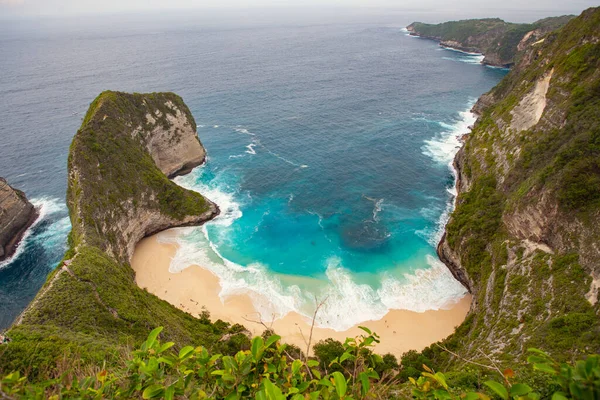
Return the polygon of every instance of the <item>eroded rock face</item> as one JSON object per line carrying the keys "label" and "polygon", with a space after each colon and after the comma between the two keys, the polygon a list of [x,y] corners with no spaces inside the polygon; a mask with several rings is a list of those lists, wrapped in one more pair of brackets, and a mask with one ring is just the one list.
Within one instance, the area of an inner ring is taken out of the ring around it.
{"label": "eroded rock face", "polygon": [[171,101],[166,101],[165,106],[173,112],[164,116],[168,122],[167,126],[157,122],[157,118],[163,117],[161,110],[151,110],[146,116],[146,120],[153,127],[146,134],[146,145],[149,152],[156,164],[168,177],[172,177],[189,173],[193,168],[203,163],[207,153],[198,138],[194,121],[176,105]]}
{"label": "eroded rock face", "polygon": [[412,35],[435,40],[442,46],[470,53],[479,53],[484,55],[483,64],[500,67],[510,67],[514,65],[518,55],[534,44],[543,42],[544,35],[562,26],[570,20],[571,16],[561,16],[548,18],[537,21],[532,24],[518,24],[506,22],[497,18],[477,19],[445,22],[440,24],[430,24],[415,22],[406,27],[407,31]]}
{"label": "eroded rock face", "polygon": [[37,215],[34,207],[27,199],[24,193],[11,187],[4,178],[0,178],[0,261],[10,257],[15,251],[19,241],[22,237],[26,230],[34,221]]}
{"label": "eroded rock face", "polygon": [[[599,171],[587,165],[598,165],[594,142],[599,134],[597,121],[600,75],[597,70],[600,41],[600,8],[587,10],[561,30],[541,38],[539,32],[529,33],[522,41],[521,56],[512,70],[499,85],[480,98],[473,108],[479,119],[454,160],[457,176],[457,197],[456,206],[437,249],[440,257],[454,275],[473,295],[470,319],[464,326],[465,340],[457,352],[463,356],[477,357],[480,352],[493,356],[500,354],[523,358],[528,347],[539,347],[562,356],[600,351],[600,244],[600,191],[597,185]],[[557,350],[546,340],[551,336],[553,341],[568,343],[568,348]],[[562,326],[575,326],[574,320],[582,321],[575,331],[562,330]],[[584,54],[575,65],[570,62],[580,54]]]}
{"label": "eroded rock face", "polygon": [[102,93],[92,104],[79,131],[74,139],[69,157],[69,182],[67,200],[71,215],[75,242],[98,247],[120,262],[129,262],[137,242],[146,236],[171,227],[197,225],[214,217],[219,211],[216,205],[199,194],[180,187],[166,178],[186,173],[204,162],[207,153],[197,137],[195,121],[188,108],[180,97],[172,93],[132,94],[108,91]]}

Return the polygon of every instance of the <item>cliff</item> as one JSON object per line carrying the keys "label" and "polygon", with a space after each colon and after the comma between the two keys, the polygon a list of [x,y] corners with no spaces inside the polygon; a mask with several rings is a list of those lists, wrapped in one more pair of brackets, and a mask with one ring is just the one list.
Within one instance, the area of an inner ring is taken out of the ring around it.
{"label": "cliff", "polygon": [[6,180],[0,177],[0,262],[11,256],[15,251],[18,244],[28,227],[35,221],[37,214],[34,207],[27,199],[24,193],[11,187]]}
{"label": "cliff", "polygon": [[215,205],[194,192],[183,190],[166,178],[183,172],[187,172],[204,161],[205,151],[197,136],[195,122],[189,110],[178,96],[171,94],[129,94],[114,92],[103,92],[92,104],[71,146],[69,157],[69,176],[67,196],[73,227],[72,237],[75,243],[83,242],[100,248],[110,256],[122,262],[128,262],[138,241],[151,234],[170,227],[198,224],[212,218],[218,211]]}
{"label": "cliff", "polygon": [[[519,61],[503,81],[480,99],[474,109],[480,116],[453,164],[458,172],[458,198],[444,237],[438,247],[440,257],[455,275],[474,294],[470,316],[446,342],[448,347],[468,357],[479,358],[485,353],[497,359],[522,359],[528,346],[541,348],[562,359],[570,359],[582,355],[600,351],[600,148],[600,7],[587,10],[563,28],[525,50]],[[429,348],[428,354],[441,362],[458,361]]]}
{"label": "cliff", "polygon": [[441,46],[455,49],[471,53],[480,53],[485,56],[482,62],[488,65],[502,67],[511,67],[514,63],[518,53],[522,51],[531,44],[540,40],[548,33],[559,28],[568,22],[574,16],[553,17],[540,20],[530,24],[523,24],[509,23],[497,18],[491,19],[477,19],[445,22],[440,24],[428,24],[420,22],[414,22],[405,28],[413,35],[439,41]]}
{"label": "cliff", "polygon": [[69,237],[69,249],[60,265],[50,274],[45,285],[9,331],[13,340],[1,356],[0,369],[8,370],[23,368],[22,359],[29,359],[33,375],[53,366],[60,358],[75,352],[79,363],[118,359],[120,350],[145,338],[149,330],[164,325],[171,338],[180,342],[204,343],[213,347],[227,344],[218,341],[226,333],[235,340],[235,332],[230,332],[228,323],[216,327],[206,318],[199,319],[179,310],[136,286],[129,261],[136,243],[145,236],[170,227],[201,224],[219,214],[217,206],[197,193],[182,188],[169,180],[170,176],[187,171],[204,161],[205,151],[197,137],[195,120],[180,97],[171,93],[131,94],[108,91],[102,93],[93,101],[71,145],[68,160],[68,184],[67,201],[72,227]]}

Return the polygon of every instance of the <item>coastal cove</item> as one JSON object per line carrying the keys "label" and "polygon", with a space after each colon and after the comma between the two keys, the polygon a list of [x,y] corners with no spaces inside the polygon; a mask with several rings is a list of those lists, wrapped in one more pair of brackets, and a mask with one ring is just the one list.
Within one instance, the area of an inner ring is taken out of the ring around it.
{"label": "coastal cove", "polygon": [[[64,254],[69,224],[64,203],[66,150],[86,105],[106,86],[131,91],[173,90],[182,95],[198,125],[198,134],[208,152],[207,164],[175,182],[204,194],[219,205],[222,213],[217,223],[189,231],[181,238],[183,251],[177,261],[181,268],[195,262],[218,273],[225,261],[267,272],[248,286],[264,288],[285,307],[278,314],[297,311],[310,315],[314,296],[333,288],[334,305],[343,303],[348,294],[364,294],[353,305],[355,311],[336,321],[335,308],[327,313],[330,326],[342,331],[364,320],[384,317],[392,308],[423,312],[459,299],[467,291],[448,274],[434,252],[453,198],[450,162],[460,143],[458,139],[474,121],[468,110],[478,97],[498,82],[506,73],[479,65],[479,58],[441,49],[434,43],[411,38],[398,27],[365,24],[219,31],[168,32],[159,39],[158,48],[173,65],[152,59],[142,60],[145,69],[134,73],[136,48],[146,48],[156,35],[119,35],[84,38],[75,46],[91,59],[100,59],[97,69],[108,71],[118,65],[127,85],[114,77],[77,79],[77,95],[64,99],[52,89],[61,83],[50,81],[37,95],[57,99],[62,108],[50,115],[41,110],[30,110],[24,124],[10,118],[20,115],[18,109],[5,114],[12,128],[37,133],[36,142],[45,149],[62,148],[58,153],[33,147],[32,164],[38,151],[49,166],[40,171],[15,167],[16,160],[0,159],[8,180],[28,194],[34,204],[48,204],[40,222],[22,245],[22,255],[0,267],[0,297],[4,298],[0,327],[8,327],[31,300]],[[269,285],[271,275],[288,274],[316,279],[318,290],[303,290],[300,304],[293,304],[288,288]],[[411,290],[403,288],[404,276],[431,270],[433,264],[439,280],[415,279]],[[120,49],[120,63],[114,64],[96,44],[106,42]],[[13,93],[14,104],[37,101],[35,92]],[[240,43],[235,56],[219,51],[232,42]],[[228,288],[233,290],[240,277],[232,275]],[[49,39],[48,48],[62,43],[59,37]],[[13,79],[18,79],[19,71],[6,67]],[[169,45],[175,40],[182,44],[176,50]],[[25,44],[33,46],[38,42],[33,37]],[[329,285],[332,272],[338,285]],[[57,129],[56,117],[61,119],[61,130]],[[220,253],[213,253],[209,240]],[[166,67],[174,73],[162,74]],[[8,142],[10,150],[18,144]]]}
{"label": "coastal cove", "polygon": [[[253,306],[252,299],[243,294],[231,296],[223,300],[219,295],[221,289],[218,278],[209,271],[197,265],[192,265],[181,271],[174,273],[169,272],[169,266],[177,250],[177,245],[160,242],[159,236],[177,235],[177,229],[172,229],[144,239],[137,246],[130,265],[136,274],[136,283],[142,288],[197,318],[204,311],[208,311],[213,321],[220,320],[233,324],[241,324],[254,336],[261,335],[267,326],[281,336],[284,342],[295,345],[305,351],[311,329],[311,320],[292,311],[282,318],[274,315],[271,320],[264,319]],[[455,304],[449,304],[443,309],[433,311],[417,312],[402,310],[390,310],[382,319],[375,321],[365,321],[360,324],[369,328],[381,337],[381,343],[376,346],[376,351],[380,353],[391,353],[398,357],[410,350],[420,350],[449,336],[464,319],[470,307],[471,296],[467,294]],[[342,342],[348,337],[354,337],[361,333],[357,326],[341,331],[315,326],[312,336],[312,345],[321,340],[332,338]]]}
{"label": "coastal cove", "polygon": [[[590,400],[600,393],[600,9],[586,9],[578,16],[547,17],[532,24],[508,24],[497,18],[402,26],[359,23],[300,26],[220,27],[135,34],[115,33],[54,42],[67,52],[84,44],[118,62],[93,66],[124,82],[150,90],[101,90],[89,104],[67,149],[65,175],[66,197],[52,197],[53,180],[15,168],[14,158],[0,157],[0,170],[9,171],[0,183],[0,244],[9,255],[0,265],[0,398],[165,398],[242,400],[451,399]],[[51,73],[34,74],[45,83],[37,86],[16,54],[40,54],[17,35],[1,42],[13,50],[0,91],[17,109],[27,117],[5,141],[9,148],[26,142],[25,127],[50,107],[17,106],[53,92],[73,105]],[[40,148],[58,163],[61,158],[37,131],[24,154]],[[102,74],[90,71],[93,84],[107,85]],[[60,149],[63,137],[55,132],[55,144]]]}

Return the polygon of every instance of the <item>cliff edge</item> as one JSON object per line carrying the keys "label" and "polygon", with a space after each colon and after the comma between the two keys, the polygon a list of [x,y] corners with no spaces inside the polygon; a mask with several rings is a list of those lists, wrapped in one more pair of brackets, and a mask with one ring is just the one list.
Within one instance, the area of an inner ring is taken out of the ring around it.
{"label": "cliff edge", "polygon": [[[181,343],[200,343],[212,347],[227,346],[229,340],[240,340],[227,324],[213,325],[207,317],[199,319],[176,308],[137,286],[129,262],[135,246],[143,237],[171,227],[201,224],[216,216],[219,211],[216,205],[198,193],[184,189],[169,180],[168,176],[184,173],[205,160],[205,151],[196,135],[196,124],[188,108],[180,97],[171,93],[131,94],[105,91],[93,101],[71,145],[68,160],[68,182],[67,201],[72,227],[68,240],[69,248],[60,264],[49,276],[46,283],[29,306],[15,322],[9,333],[13,340],[0,357],[0,370],[21,370],[25,358],[31,367],[30,376],[54,368],[60,359],[74,353],[79,364],[117,361],[122,349],[145,338],[149,330],[162,325],[172,340]],[[219,341],[224,334],[230,339]]]}
{"label": "cliff edge", "polygon": [[[446,233],[438,247],[439,256],[473,295],[472,309],[466,320],[446,343],[447,347],[467,357],[478,358],[484,353],[495,357],[523,359],[528,346],[544,349],[560,359],[569,359],[600,350],[600,8],[592,8],[526,50],[510,73],[492,90],[480,98],[474,108],[480,117],[453,162],[458,174],[456,207],[446,228]],[[437,353],[438,360],[452,360],[448,354]]]}
{"label": "cliff edge", "polygon": [[24,193],[10,186],[5,179],[0,177],[0,262],[11,256],[15,251],[18,244],[26,230],[34,222],[37,217],[37,213],[33,205],[27,199]]}
{"label": "cliff edge", "polygon": [[197,136],[195,122],[189,110],[178,95],[170,93],[132,94],[107,91],[102,93],[92,104],[71,146],[69,157],[67,201],[73,226],[72,239],[77,243],[81,242],[98,247],[121,262],[128,262],[137,243],[144,237],[170,227],[199,224],[214,217],[218,212],[216,205],[194,192],[186,190],[169,181],[168,177],[187,172],[204,161],[206,153]]}
{"label": "cliff edge", "polygon": [[450,48],[470,53],[479,53],[484,55],[483,64],[500,67],[510,67],[516,62],[517,54],[530,45],[539,41],[547,34],[563,26],[575,16],[567,15],[568,16],[553,17],[542,19],[530,24],[520,24],[506,22],[498,18],[476,19],[444,22],[439,24],[430,24],[419,22],[414,22],[406,27],[411,35],[430,39],[440,42],[441,46]]}

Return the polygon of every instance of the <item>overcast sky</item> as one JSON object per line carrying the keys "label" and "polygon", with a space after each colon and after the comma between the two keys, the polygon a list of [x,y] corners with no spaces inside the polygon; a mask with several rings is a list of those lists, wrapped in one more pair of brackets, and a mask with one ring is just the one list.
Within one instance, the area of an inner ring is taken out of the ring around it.
{"label": "overcast sky", "polygon": [[330,8],[359,8],[366,12],[371,12],[375,9],[411,10],[425,12],[431,11],[455,13],[459,16],[466,15],[494,16],[504,9],[515,13],[521,10],[528,14],[537,13],[542,16],[570,13],[578,14],[585,8],[598,5],[599,0],[504,0],[498,1],[478,0],[320,0],[0,0],[0,17],[7,18],[22,16],[64,16],[84,14],[135,12],[147,12],[163,10],[201,9],[238,9],[275,8],[282,10],[296,8],[315,8],[319,7]]}

